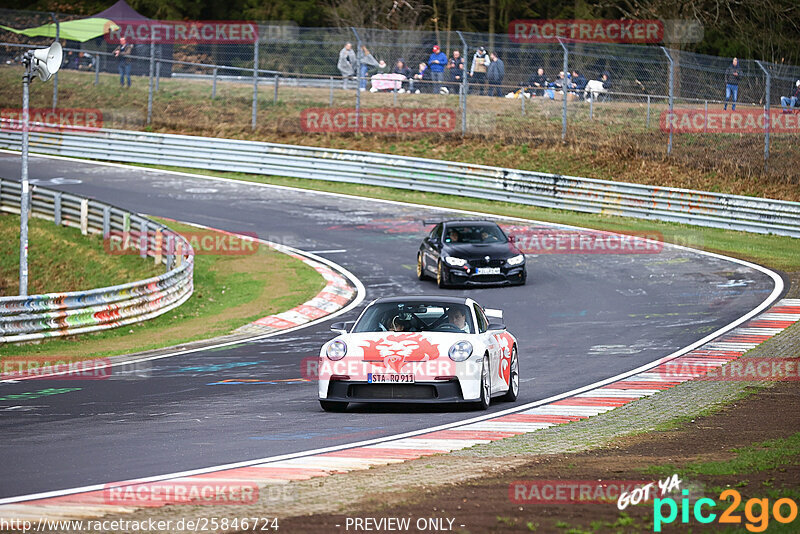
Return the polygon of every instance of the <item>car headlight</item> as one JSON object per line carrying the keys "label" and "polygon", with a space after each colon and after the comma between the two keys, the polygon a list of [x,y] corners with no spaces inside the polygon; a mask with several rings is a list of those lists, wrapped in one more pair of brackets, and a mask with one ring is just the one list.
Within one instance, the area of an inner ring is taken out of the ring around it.
{"label": "car headlight", "polygon": [[343,341],[339,340],[335,340],[329,344],[326,350],[326,354],[329,359],[334,360],[339,360],[343,358],[346,354],[347,350],[347,346]]}
{"label": "car headlight", "polygon": [[466,265],[467,261],[467,260],[461,258],[450,256],[446,256],[445,260],[449,265],[454,266],[462,266]]}
{"label": "car headlight", "polygon": [[507,259],[508,264],[513,266],[522,264],[525,260],[525,259],[524,255],[520,254],[518,255],[517,255]]}
{"label": "car headlight", "polygon": [[472,345],[467,341],[458,341],[450,347],[448,354],[450,358],[454,361],[459,362],[464,361],[470,357],[472,353],[473,349]]}

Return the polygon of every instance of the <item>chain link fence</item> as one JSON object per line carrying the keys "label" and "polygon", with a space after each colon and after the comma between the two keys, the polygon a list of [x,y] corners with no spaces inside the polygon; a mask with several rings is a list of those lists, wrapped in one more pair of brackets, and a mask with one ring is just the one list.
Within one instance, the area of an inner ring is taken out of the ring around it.
{"label": "chain link fence", "polygon": [[[798,108],[788,111],[783,128],[764,128],[764,118],[746,133],[712,123],[733,107],[726,100],[726,75],[733,60],[655,46],[579,42],[517,43],[507,35],[448,32],[395,31],[360,28],[300,28],[293,24],[258,22],[257,44],[237,42],[133,42],[130,89],[114,54],[117,43],[102,37],[83,43],[67,41],[57,97],[34,86],[33,107],[96,108],[102,112],[102,125],[109,128],[150,129],[229,137],[252,137],[273,132],[292,143],[310,134],[349,133],[402,136],[437,135],[448,137],[468,136],[506,143],[553,144],[566,142],[581,150],[606,150],[625,158],[673,158],[705,171],[730,172],[740,176],[768,174],[800,183]],[[790,96],[800,75],[800,67],[740,59],[736,111],[754,116],[770,111],[769,120],[781,115],[781,96]],[[19,58],[26,48],[48,46],[52,38],[28,38],[0,29],[0,108],[19,107]],[[67,15],[3,10],[0,14],[10,27],[24,28],[76,17]],[[701,116],[702,127],[681,128],[670,108]]]}

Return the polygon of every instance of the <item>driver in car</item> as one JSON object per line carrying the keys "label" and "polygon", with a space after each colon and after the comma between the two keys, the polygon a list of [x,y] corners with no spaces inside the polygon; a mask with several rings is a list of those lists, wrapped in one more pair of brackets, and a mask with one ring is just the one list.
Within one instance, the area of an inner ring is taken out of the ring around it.
{"label": "driver in car", "polygon": [[399,313],[392,318],[390,322],[390,326],[389,330],[395,332],[404,332],[409,331],[410,322],[407,320],[402,318]]}
{"label": "driver in car", "polygon": [[469,333],[469,328],[466,323],[466,314],[464,310],[460,308],[455,308],[449,311],[448,316],[451,324],[453,325],[461,331],[465,333]]}

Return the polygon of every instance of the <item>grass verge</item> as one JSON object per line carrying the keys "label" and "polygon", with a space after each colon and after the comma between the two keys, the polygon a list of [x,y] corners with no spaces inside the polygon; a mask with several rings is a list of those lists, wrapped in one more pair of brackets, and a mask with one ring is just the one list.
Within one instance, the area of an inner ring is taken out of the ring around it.
{"label": "grass verge", "polygon": [[[98,236],[86,237],[76,228],[54,226],[52,222],[31,217],[29,224],[29,294],[73,291],[97,287],[104,287],[147,278],[163,273],[163,269],[157,267],[151,262],[142,261],[138,256],[111,256],[104,250],[102,242]],[[0,214],[0,241],[3,245],[0,257],[0,296],[19,295],[19,228],[20,220],[18,215]]]}
{"label": "grass verge", "polygon": [[[0,360],[12,356],[57,356],[61,359],[73,361],[103,357],[161,348],[229,333],[237,327],[264,316],[287,310],[312,298],[324,287],[325,281],[318,273],[300,261],[261,245],[253,255],[195,255],[194,293],[188,301],[176,309],[152,320],[130,326],[92,334],[51,339],[37,343],[0,346]],[[115,263],[107,269],[112,272],[117,261],[129,261],[148,265],[136,256],[110,256],[104,253],[99,237],[87,238],[79,236],[85,241],[82,248],[75,244],[75,254],[81,254],[83,249],[97,249],[95,253],[103,254]],[[169,222],[171,228],[180,232],[196,231],[195,227]],[[59,262],[58,270],[65,271],[64,262]],[[58,278],[49,282],[57,286]]]}

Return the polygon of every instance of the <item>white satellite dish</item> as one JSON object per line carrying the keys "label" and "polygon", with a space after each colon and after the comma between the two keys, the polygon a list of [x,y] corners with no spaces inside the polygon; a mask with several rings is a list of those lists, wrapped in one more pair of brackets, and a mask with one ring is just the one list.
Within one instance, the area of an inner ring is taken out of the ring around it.
{"label": "white satellite dish", "polygon": [[49,48],[37,49],[33,51],[33,65],[41,81],[46,81],[55,73],[59,70],[63,60],[63,51],[60,43],[56,41]]}

